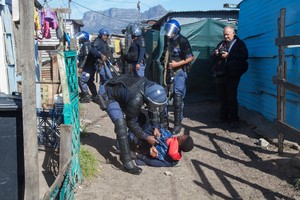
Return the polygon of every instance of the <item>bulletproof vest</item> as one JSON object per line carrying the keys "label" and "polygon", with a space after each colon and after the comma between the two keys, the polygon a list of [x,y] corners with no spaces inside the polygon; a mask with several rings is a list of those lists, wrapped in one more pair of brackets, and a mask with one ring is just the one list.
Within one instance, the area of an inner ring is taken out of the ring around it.
{"label": "bulletproof vest", "polygon": [[[187,42],[182,35],[179,35],[176,39],[170,42],[169,43],[170,47],[168,48],[171,50],[170,54],[171,58],[169,59],[173,60],[177,61],[177,62],[186,58],[187,53],[191,52],[191,48],[190,50],[188,46],[189,46]],[[167,45],[166,43],[165,41],[165,45]],[[166,42],[166,39],[165,40]]]}
{"label": "bulletproof vest", "polygon": [[149,80],[145,77],[139,77],[131,75],[119,75],[121,76],[117,76],[109,80],[108,81],[106,84],[108,86],[113,86],[111,87],[118,85],[122,85],[129,90],[132,94],[136,92],[139,88],[140,85],[141,87],[141,84],[146,82]]}
{"label": "bulletproof vest", "polygon": [[78,66],[79,68],[83,68],[86,63],[89,52],[91,48],[91,44],[90,41],[86,41],[86,43],[85,41],[80,49],[80,52],[78,56],[79,57],[79,61]]}
{"label": "bulletproof vest", "polygon": [[103,54],[111,61],[112,61],[112,57],[111,50],[108,44],[100,38],[99,37],[95,39],[95,43],[94,45],[98,47],[102,54]]}
{"label": "bulletproof vest", "polygon": [[183,52],[181,51],[183,51],[180,47],[180,41],[179,43],[180,35],[178,38],[168,44],[171,45],[170,50],[171,48],[170,57],[171,55],[171,60],[174,60],[178,62],[178,61],[182,60],[182,56],[183,58],[182,54]]}

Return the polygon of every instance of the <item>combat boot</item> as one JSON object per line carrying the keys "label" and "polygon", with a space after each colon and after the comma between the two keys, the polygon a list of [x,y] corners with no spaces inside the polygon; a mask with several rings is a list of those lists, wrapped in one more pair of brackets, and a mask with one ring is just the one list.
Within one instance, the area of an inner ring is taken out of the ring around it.
{"label": "combat boot", "polygon": [[82,93],[82,96],[79,101],[82,103],[90,103],[90,95],[87,93]]}
{"label": "combat boot", "polygon": [[125,171],[132,174],[137,175],[141,174],[142,170],[143,169],[135,165],[132,159],[131,153],[128,140],[127,131],[127,125],[125,119],[119,119],[115,121],[115,131],[117,135],[117,138],[120,150],[121,155],[121,161],[123,165]]}
{"label": "combat boot", "polygon": [[176,134],[180,133],[181,129],[182,113],[182,96],[183,95],[175,93],[177,94],[174,95],[174,127],[172,131],[172,134]]}

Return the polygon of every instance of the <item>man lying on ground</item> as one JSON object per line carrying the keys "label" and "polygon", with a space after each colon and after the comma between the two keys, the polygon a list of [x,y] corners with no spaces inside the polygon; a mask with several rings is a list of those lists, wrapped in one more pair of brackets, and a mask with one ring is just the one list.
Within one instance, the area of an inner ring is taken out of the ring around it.
{"label": "man lying on ground", "polygon": [[[140,166],[147,165],[157,167],[171,167],[176,165],[182,157],[182,152],[188,152],[192,150],[194,146],[194,143],[192,137],[188,135],[184,135],[176,136],[172,135],[171,132],[163,128],[160,128],[161,137],[156,137],[156,140],[159,142],[152,146],[145,142],[139,141],[139,152],[137,155],[136,164]],[[152,129],[149,124],[144,126],[144,131],[151,134]],[[129,134],[129,141],[132,142],[134,141],[132,134]]]}

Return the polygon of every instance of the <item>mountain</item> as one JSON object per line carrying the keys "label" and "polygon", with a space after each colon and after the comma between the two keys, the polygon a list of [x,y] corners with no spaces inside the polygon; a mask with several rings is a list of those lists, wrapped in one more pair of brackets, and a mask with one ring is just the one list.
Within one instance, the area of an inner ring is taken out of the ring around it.
{"label": "mountain", "polygon": [[83,30],[89,33],[98,33],[99,30],[103,28],[108,29],[112,33],[121,33],[121,30],[125,28],[130,23],[134,23],[139,22],[145,20],[149,20],[158,19],[165,15],[167,12],[161,5],[157,5],[159,6],[152,7],[148,10],[140,14],[137,9],[127,9],[111,8],[107,10],[94,12],[92,11],[85,12],[82,20],[84,24]]}

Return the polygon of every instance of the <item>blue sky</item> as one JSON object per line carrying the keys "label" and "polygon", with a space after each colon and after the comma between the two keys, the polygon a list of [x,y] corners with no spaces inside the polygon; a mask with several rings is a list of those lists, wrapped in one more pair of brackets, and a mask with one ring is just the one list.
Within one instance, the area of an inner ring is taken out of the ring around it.
{"label": "blue sky", "polygon": [[[241,2],[241,0],[140,0],[140,6],[141,12],[143,12],[151,7],[161,4],[166,10],[171,11],[183,11],[204,10],[202,11],[209,10],[218,10],[223,9],[223,3],[237,4]],[[137,8],[137,4],[138,0],[71,0],[71,11],[72,9],[71,18],[74,19],[80,19],[83,17],[83,13],[90,10],[96,11],[100,11],[105,10],[111,8]],[[48,0],[49,7],[58,8],[63,7],[68,7],[68,0]],[[44,1],[38,0],[42,3]]]}

